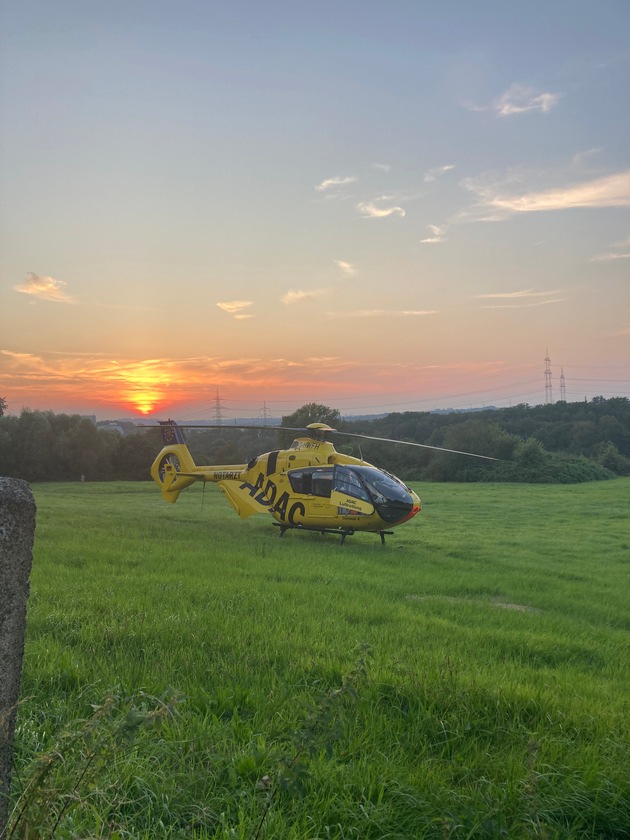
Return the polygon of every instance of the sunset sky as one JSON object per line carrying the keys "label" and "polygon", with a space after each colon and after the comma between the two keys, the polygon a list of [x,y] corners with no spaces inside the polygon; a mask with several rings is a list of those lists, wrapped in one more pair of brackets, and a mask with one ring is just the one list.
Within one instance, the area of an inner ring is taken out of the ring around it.
{"label": "sunset sky", "polygon": [[223,419],[287,414],[306,401],[324,402],[348,414],[545,402],[545,355],[551,357],[553,400],[559,399],[562,368],[568,401],[630,394],[630,3],[626,0],[483,1],[281,0],[109,0],[6,0],[0,13],[0,389],[12,414],[27,408],[96,415],[100,419],[147,415],[192,420],[214,417],[218,392]]}

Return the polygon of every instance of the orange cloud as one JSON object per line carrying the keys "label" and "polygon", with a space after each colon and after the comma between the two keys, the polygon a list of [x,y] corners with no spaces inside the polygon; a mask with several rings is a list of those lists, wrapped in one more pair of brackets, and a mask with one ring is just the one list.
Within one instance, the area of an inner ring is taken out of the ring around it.
{"label": "orange cloud", "polygon": [[74,298],[66,293],[64,289],[66,285],[65,281],[46,276],[41,276],[31,272],[27,274],[24,282],[14,286],[14,290],[40,299],[54,302],[69,303],[75,303]]}
{"label": "orange cloud", "polygon": [[252,316],[240,314],[243,309],[250,307],[253,303],[253,301],[246,301],[234,300],[236,301],[221,302],[217,302],[216,306],[229,314],[233,314],[235,318],[252,317]]}
{"label": "orange cloud", "polygon": [[438,393],[441,387],[454,388],[454,378],[467,383],[471,375],[492,372],[506,367],[502,362],[454,365],[447,368],[424,366],[415,362],[395,364],[354,361],[338,357],[277,358],[273,359],[208,357],[170,358],[134,360],[84,356],[40,355],[0,351],[3,361],[0,377],[0,392],[6,397],[11,412],[16,413],[23,407],[69,413],[95,414],[101,417],[174,415],[195,412],[198,417],[208,416],[212,410],[214,390],[219,387],[222,395],[236,401],[278,401],[291,410],[303,403],[315,400],[321,402],[368,398],[375,393],[386,399],[388,394],[399,393],[421,394]]}
{"label": "orange cloud", "polygon": [[280,299],[283,304],[290,305],[304,301],[311,300],[324,295],[328,293],[326,289],[303,290],[297,290],[289,289]]}

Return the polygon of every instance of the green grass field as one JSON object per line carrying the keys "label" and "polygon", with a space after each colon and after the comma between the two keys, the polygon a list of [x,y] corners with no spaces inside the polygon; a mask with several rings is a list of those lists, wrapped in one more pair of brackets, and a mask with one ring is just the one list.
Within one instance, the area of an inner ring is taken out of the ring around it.
{"label": "green grass field", "polygon": [[341,547],[335,537],[289,531],[283,539],[263,516],[240,522],[215,488],[194,487],[170,507],[150,483],[59,484],[34,486],[38,515],[14,780],[13,838],[270,838],[302,840],[354,838],[630,838],[630,478],[575,486],[416,485],[424,511],[381,546],[376,535],[356,534]]}

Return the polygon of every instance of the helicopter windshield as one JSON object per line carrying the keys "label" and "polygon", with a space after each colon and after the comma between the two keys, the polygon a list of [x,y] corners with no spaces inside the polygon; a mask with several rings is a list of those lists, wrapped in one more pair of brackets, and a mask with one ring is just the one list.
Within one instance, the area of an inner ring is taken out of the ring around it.
{"label": "helicopter windshield", "polygon": [[371,498],[374,503],[379,504],[389,501],[406,502],[410,501],[410,497],[409,492],[405,485],[398,479],[383,471],[372,467],[360,466],[354,466],[350,469],[346,468],[350,472],[354,473],[355,477],[359,478],[368,491]]}
{"label": "helicopter windshield", "polygon": [[373,467],[361,466],[346,466],[336,465],[334,475],[333,488],[355,498],[371,502],[384,521],[393,523],[399,521],[409,514],[413,508],[413,502],[408,488],[398,479],[383,471]]}

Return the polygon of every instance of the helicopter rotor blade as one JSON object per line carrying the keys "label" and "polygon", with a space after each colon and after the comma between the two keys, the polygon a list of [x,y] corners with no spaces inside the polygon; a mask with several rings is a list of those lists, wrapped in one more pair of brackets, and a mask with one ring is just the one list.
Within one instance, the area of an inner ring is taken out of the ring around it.
{"label": "helicopter rotor blade", "polygon": [[[222,424],[177,424],[178,429],[220,429],[224,430],[231,429],[243,429],[261,431],[285,431],[297,433],[303,436],[320,439],[332,435],[410,446],[479,458],[485,460],[498,461],[502,459],[489,456],[420,443],[347,432],[331,428],[302,428],[278,426],[268,426],[240,424],[236,425]],[[160,428],[164,423],[158,425],[148,424],[141,424],[152,428]]]}
{"label": "helicopter rotor blade", "polygon": [[370,436],[356,433],[352,433],[334,430],[336,434],[343,435],[343,436],[396,444],[405,445],[434,450],[455,454],[459,454],[494,461],[499,461],[500,459],[494,457],[436,446],[407,441]]}
{"label": "helicopter rotor blade", "polygon": [[[246,424],[185,424],[176,423],[178,429],[210,429],[233,430],[239,430],[243,429],[247,430],[268,431],[272,432],[279,431],[289,431],[312,435],[313,431],[305,428],[299,428],[253,424],[250,425]],[[157,424],[139,424],[140,426],[148,428],[161,428],[166,424],[159,421]]]}

